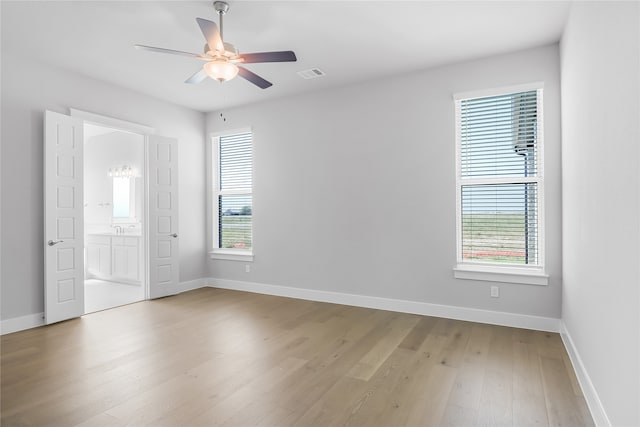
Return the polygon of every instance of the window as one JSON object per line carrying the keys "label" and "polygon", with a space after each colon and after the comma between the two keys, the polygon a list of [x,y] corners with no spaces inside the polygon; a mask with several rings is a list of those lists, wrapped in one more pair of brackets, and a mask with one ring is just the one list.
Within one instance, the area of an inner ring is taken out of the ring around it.
{"label": "window", "polygon": [[252,239],[252,133],[248,131],[242,131],[213,137],[212,152],[213,157],[214,213],[213,254],[223,254],[217,258],[246,260],[246,256],[251,256],[253,244]]}
{"label": "window", "polygon": [[[507,271],[534,274],[541,274],[543,265],[543,234],[542,211],[543,200],[542,87],[534,87],[519,91],[481,96],[457,96],[455,102],[456,118],[457,166],[457,208],[458,270],[467,272],[473,270],[494,272]],[[460,278],[478,278],[460,274]]]}

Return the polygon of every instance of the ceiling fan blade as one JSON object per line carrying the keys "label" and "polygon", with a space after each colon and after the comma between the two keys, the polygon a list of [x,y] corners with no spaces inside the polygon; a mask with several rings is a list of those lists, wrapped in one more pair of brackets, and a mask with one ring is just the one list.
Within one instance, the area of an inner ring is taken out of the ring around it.
{"label": "ceiling fan blade", "polygon": [[241,54],[240,57],[244,63],[253,63],[276,62],[293,62],[297,61],[296,54],[292,51],[276,51],[272,52],[265,52],[253,53]]}
{"label": "ceiling fan blade", "polygon": [[201,82],[207,78],[208,76],[205,71],[204,69],[205,68],[201,69],[195,73],[185,81],[185,83],[190,84],[197,84]]}
{"label": "ceiling fan blade", "polygon": [[204,19],[200,18],[196,18],[197,21],[210,49],[215,51],[224,52],[225,50],[223,42],[219,32],[218,27],[214,22]]}
{"label": "ceiling fan blade", "polygon": [[211,59],[202,55],[188,52],[180,51],[169,49],[154,47],[142,45],[133,45],[136,49],[149,51],[153,52],[164,53],[182,56],[192,57],[207,60]]}
{"label": "ceiling fan blade", "polygon": [[243,78],[254,84],[262,89],[265,89],[273,85],[271,83],[263,78],[241,66],[238,66],[238,75]]}

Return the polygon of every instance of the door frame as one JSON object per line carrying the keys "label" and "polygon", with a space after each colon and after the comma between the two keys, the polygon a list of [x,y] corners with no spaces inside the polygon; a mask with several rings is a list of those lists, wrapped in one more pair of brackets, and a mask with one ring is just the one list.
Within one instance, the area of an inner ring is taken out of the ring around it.
{"label": "door frame", "polygon": [[155,128],[89,112],[72,108],[69,108],[70,116],[84,120],[82,124],[88,124],[113,129],[117,131],[132,133],[142,136],[143,140],[143,160],[144,164],[143,187],[143,237],[142,241],[143,249],[144,281],[143,279],[144,296],[144,300],[150,300],[150,272],[149,239],[149,202],[148,175],[149,159],[148,148],[150,135],[155,135],[156,131]]}

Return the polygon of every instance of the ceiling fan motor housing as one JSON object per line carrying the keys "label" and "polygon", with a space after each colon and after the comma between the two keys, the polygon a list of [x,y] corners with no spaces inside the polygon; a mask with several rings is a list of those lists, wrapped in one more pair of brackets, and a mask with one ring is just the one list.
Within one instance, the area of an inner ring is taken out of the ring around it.
{"label": "ceiling fan motor housing", "polygon": [[204,53],[209,56],[214,57],[224,57],[230,59],[236,58],[239,54],[238,50],[232,43],[223,42],[224,47],[225,51],[221,52],[211,50],[208,44],[204,44]]}

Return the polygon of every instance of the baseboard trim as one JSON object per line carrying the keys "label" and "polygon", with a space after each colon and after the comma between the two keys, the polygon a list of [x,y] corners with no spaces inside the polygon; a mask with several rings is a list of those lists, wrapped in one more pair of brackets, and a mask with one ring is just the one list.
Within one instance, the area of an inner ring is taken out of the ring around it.
{"label": "baseboard trim", "polygon": [[[560,323],[559,319],[454,306],[368,296],[290,287],[224,279],[210,278],[180,282],[176,293],[180,293],[208,286],[212,287],[235,290],[316,301],[424,315],[490,324],[551,332],[560,332]],[[0,334],[2,335],[37,327],[44,325],[44,312],[0,321]]]}
{"label": "baseboard trim", "polygon": [[560,335],[566,349],[586,401],[596,426],[610,427],[611,424],[600,400],[597,392],[591,380],[570,334],[566,327],[565,323],[561,320],[560,325]]}
{"label": "baseboard trim", "polygon": [[209,278],[207,282],[208,286],[218,288],[243,291],[308,300],[370,308],[468,321],[527,329],[555,332],[559,332],[559,319],[503,312],[411,301],[359,295],[290,287],[224,279]]}
{"label": "baseboard trim", "polygon": [[177,293],[185,292],[197,289],[208,286],[208,282],[207,279],[199,278],[201,279],[189,280],[191,281],[180,282],[178,285]]}
{"label": "baseboard trim", "polygon": [[2,320],[0,323],[0,335],[3,335],[12,333],[45,325],[44,318],[44,313],[37,313],[33,314],[19,317]]}

